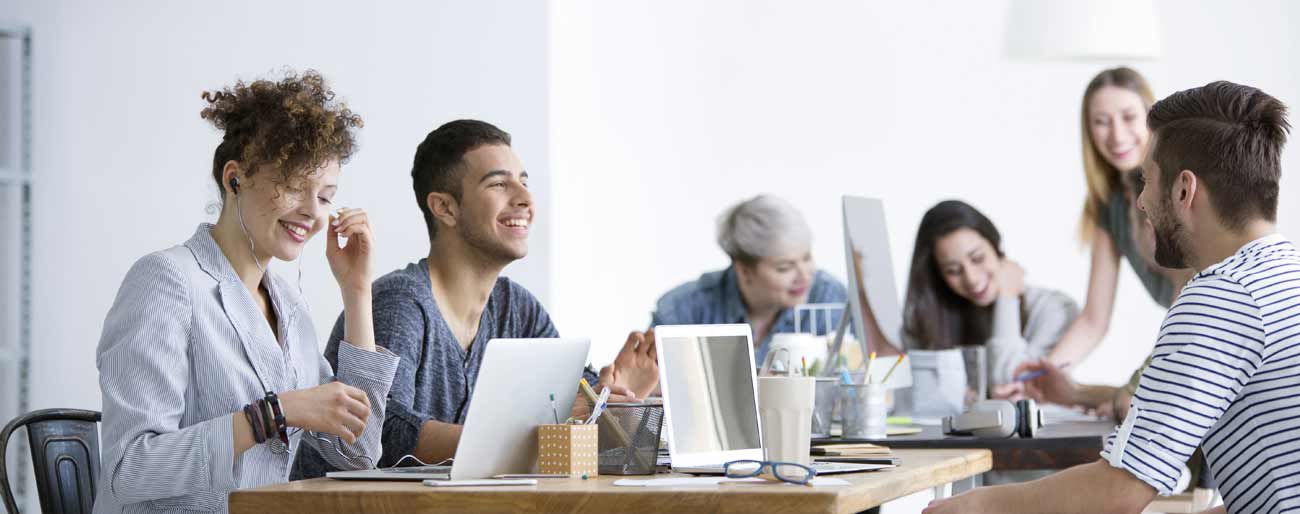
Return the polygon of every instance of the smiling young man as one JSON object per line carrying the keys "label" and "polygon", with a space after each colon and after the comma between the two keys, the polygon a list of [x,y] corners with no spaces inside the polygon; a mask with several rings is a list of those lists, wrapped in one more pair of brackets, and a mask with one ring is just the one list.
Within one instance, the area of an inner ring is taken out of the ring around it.
{"label": "smiling young man", "polygon": [[1275,232],[1281,152],[1290,128],[1283,103],[1257,89],[1222,81],[1171,95],[1153,106],[1147,119],[1154,137],[1144,174],[1147,186],[1137,201],[1155,227],[1157,264],[1169,268],[1197,269],[1166,316],[1149,366],[1143,373],[1124,423],[1106,440],[1101,460],[1030,483],[978,489],[948,500],[932,503],[925,513],[1108,512],[1141,512],[1157,493],[1170,495],[1185,473],[1182,465],[1198,446],[1203,450],[1226,504],[1210,512],[1275,513],[1300,510],[1300,386],[1300,255],[1291,241]]}
{"label": "smiling young man", "polygon": [[[375,332],[401,360],[390,391],[383,430],[383,456],[377,466],[392,466],[408,454],[432,465],[454,455],[488,341],[498,338],[553,338],[559,335],[544,307],[527,289],[500,274],[505,266],[527,255],[529,230],[535,220],[535,202],[528,188],[529,174],[511,147],[511,135],[486,122],[457,119],[433,130],[417,148],[412,170],[414,193],[426,223],[430,245],[429,256],[378,279],[373,286]],[[644,397],[657,386],[658,373],[653,342],[634,332],[615,361],[603,370],[601,383],[624,398]],[[327,471],[323,461],[315,454],[301,458],[294,477],[316,477]],[[340,317],[327,347],[326,358],[334,362],[342,336],[343,321]],[[584,374],[590,383],[597,379],[589,369]]]}

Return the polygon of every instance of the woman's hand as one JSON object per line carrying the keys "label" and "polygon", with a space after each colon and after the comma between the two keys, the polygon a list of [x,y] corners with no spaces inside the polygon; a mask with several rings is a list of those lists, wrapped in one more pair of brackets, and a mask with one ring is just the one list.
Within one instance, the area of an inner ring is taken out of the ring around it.
{"label": "woman's hand", "polygon": [[999,295],[1005,297],[1016,297],[1022,295],[1025,289],[1024,282],[1025,271],[1018,263],[1010,259],[1003,259],[995,278],[998,282],[999,286]]}
{"label": "woman's hand", "polygon": [[[337,216],[331,216],[327,234],[326,253],[332,271],[343,292],[367,290],[371,287],[371,256],[373,252],[373,233],[366,213],[363,209],[340,208]],[[348,239],[345,247],[340,245],[340,237]]]}
{"label": "woman's hand", "polygon": [[1030,361],[1020,364],[1013,373],[1012,377],[1019,377],[1026,373],[1042,372],[1040,376],[1024,382],[1024,395],[1039,402],[1046,402],[1069,406],[1078,405],[1079,387],[1071,380],[1067,374],[1049,360],[1045,358],[1034,361]]}
{"label": "woman's hand", "polygon": [[332,382],[318,386],[278,394],[287,425],[322,433],[334,434],[351,445],[362,435],[371,411],[369,400],[365,393],[359,389],[339,382]]}

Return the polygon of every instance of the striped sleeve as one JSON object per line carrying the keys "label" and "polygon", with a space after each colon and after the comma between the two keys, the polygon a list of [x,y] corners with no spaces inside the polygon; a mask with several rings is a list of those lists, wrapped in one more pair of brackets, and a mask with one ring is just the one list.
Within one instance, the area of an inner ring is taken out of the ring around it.
{"label": "striped sleeve", "polygon": [[118,503],[125,504],[184,495],[200,491],[225,491],[235,489],[233,431],[231,417],[222,416],[181,428],[182,418],[186,411],[186,391],[192,382],[187,355],[192,312],[189,290],[180,270],[165,253],[154,253],[138,261],[128,273],[106,319],[97,354],[103,402],[103,471],[107,476],[107,491]]}
{"label": "striped sleeve", "polygon": [[1265,334],[1261,312],[1246,289],[1236,281],[1221,275],[1200,276],[1188,286],[1166,316],[1150,365],[1143,373],[1128,417],[1116,434],[1107,439],[1102,455],[1111,465],[1124,469],[1165,495],[1173,493],[1184,464],[1237,397],[1263,361]]}
{"label": "striped sleeve", "polygon": [[360,469],[373,468],[383,454],[381,444],[387,397],[400,359],[382,346],[376,346],[375,351],[362,350],[345,341],[340,341],[338,348],[338,370],[335,374],[323,355],[320,359],[321,384],[335,378],[346,384],[360,389],[367,395],[371,409],[361,436],[352,445],[342,441],[338,436],[307,431],[302,441],[316,448],[320,456],[336,469]]}

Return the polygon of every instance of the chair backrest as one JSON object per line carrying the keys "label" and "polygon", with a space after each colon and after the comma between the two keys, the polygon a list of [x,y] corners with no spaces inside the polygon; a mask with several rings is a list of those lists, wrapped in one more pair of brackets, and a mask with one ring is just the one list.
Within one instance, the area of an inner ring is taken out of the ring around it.
{"label": "chair backrest", "polygon": [[11,434],[20,427],[26,427],[29,440],[41,509],[45,514],[91,514],[100,466],[98,423],[101,418],[100,412],[74,409],[43,409],[22,415],[8,423],[0,434],[0,491],[9,514],[18,514],[18,508],[10,487],[5,453]]}

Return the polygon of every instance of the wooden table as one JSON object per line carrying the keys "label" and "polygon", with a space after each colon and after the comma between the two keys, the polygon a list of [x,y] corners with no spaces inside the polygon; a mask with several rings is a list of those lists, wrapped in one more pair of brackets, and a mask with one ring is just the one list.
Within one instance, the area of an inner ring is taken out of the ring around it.
{"label": "wooden table", "polygon": [[921,434],[890,437],[883,441],[862,441],[835,437],[814,439],[814,444],[822,444],[846,442],[871,442],[884,445],[893,449],[914,448],[979,448],[991,450],[993,454],[993,470],[1062,469],[1099,460],[1104,438],[1114,430],[1115,424],[1111,421],[1065,421],[1045,425],[1034,439],[1024,439],[1016,437],[1002,439],[984,439],[967,436],[944,436],[939,426],[923,426]]}
{"label": "wooden table", "polygon": [[314,479],[234,492],[230,495],[229,512],[233,514],[276,512],[285,514],[382,513],[536,513],[546,512],[589,513],[619,512],[636,513],[730,512],[741,513],[781,512],[786,513],[858,513],[902,496],[960,481],[992,469],[992,456],[988,450],[972,449],[897,450],[902,462],[898,468],[885,471],[831,475],[850,481],[849,486],[815,488],[780,484],[733,484],[694,488],[613,486],[613,482],[621,478],[649,478],[601,476],[590,479],[542,479],[537,486],[496,487],[432,488],[416,482],[372,482]]}

